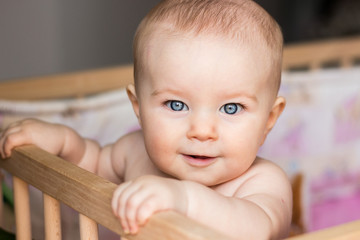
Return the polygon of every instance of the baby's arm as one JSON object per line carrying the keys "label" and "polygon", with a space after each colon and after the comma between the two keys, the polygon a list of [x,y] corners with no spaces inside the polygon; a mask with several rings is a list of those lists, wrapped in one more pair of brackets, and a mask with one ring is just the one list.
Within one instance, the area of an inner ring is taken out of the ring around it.
{"label": "baby's arm", "polygon": [[136,233],[139,225],[144,224],[149,217],[155,212],[170,209],[177,211],[237,239],[277,239],[287,236],[291,219],[292,199],[291,188],[287,177],[280,168],[269,162],[260,160],[243,176],[222,185],[213,189],[191,181],[181,181],[173,179],[150,176],[145,176],[119,186],[114,195],[112,205],[115,215],[119,217],[125,231]]}
{"label": "baby's arm", "polygon": [[128,140],[127,136],[122,137],[115,143],[101,148],[97,142],[81,137],[75,130],[63,125],[50,123],[35,119],[27,119],[10,124],[3,132],[0,132],[0,153],[2,158],[10,157],[12,149],[18,146],[29,144],[33,144],[48,152],[58,156],[83,168],[89,171],[97,174],[115,183],[122,183],[125,169],[125,156],[129,149],[134,147],[130,146],[133,142]]}
{"label": "baby's arm", "polygon": [[[282,170],[272,163],[266,161],[260,160],[249,170],[245,181],[240,181],[238,188],[232,196],[225,197],[198,184],[191,182],[185,182],[188,196],[188,216],[196,219],[208,225],[218,229],[238,239],[278,239],[287,237],[290,225],[292,210],[292,194],[290,184],[286,175]],[[244,238],[239,236],[245,236]]]}
{"label": "baby's arm", "polygon": [[129,149],[133,149],[135,147],[128,144],[131,142],[131,137],[129,137],[130,134],[122,137],[112,144],[104,146],[101,150],[99,157],[98,165],[96,173],[100,176],[114,183],[118,184],[123,182],[125,173],[126,163],[125,164],[126,159],[126,155],[129,151]]}
{"label": "baby's arm", "polygon": [[3,158],[10,157],[12,149],[18,146],[28,144],[33,144],[46,151],[59,156],[92,172],[97,170],[98,159],[100,151],[99,145],[95,142],[81,137],[73,130],[63,125],[49,123],[34,119],[27,119],[12,124],[0,134],[0,149],[1,157]]}

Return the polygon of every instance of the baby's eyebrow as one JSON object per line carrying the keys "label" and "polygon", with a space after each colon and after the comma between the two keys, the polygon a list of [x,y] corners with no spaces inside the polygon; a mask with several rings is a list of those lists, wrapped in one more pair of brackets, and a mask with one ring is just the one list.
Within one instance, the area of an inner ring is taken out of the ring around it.
{"label": "baby's eyebrow", "polygon": [[169,88],[166,88],[162,89],[158,89],[154,90],[151,94],[151,96],[155,96],[165,93],[170,93],[176,95],[182,94],[181,93],[181,91],[175,89]]}
{"label": "baby's eyebrow", "polygon": [[237,93],[226,95],[227,98],[239,98],[237,97],[243,98],[247,98],[257,103],[258,102],[258,98],[256,97],[257,96],[249,93],[243,92],[237,92]]}

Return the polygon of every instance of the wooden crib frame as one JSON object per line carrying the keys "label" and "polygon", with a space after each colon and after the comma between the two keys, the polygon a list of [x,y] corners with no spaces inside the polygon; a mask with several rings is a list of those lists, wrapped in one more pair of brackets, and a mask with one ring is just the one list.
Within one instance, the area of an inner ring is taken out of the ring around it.
{"label": "wooden crib frame", "polygon": [[[15,213],[17,233],[17,239],[31,239],[28,183],[44,193],[45,231],[45,239],[61,239],[59,201],[68,205],[80,213],[81,239],[97,239],[97,222],[124,237],[119,221],[113,215],[110,205],[112,194],[116,185],[59,158],[41,150],[34,146],[23,146],[15,149],[11,159],[0,159],[0,167],[14,176]],[[0,83],[0,99],[15,100],[27,100],[50,99],[82,97],[123,87],[132,82],[132,65],[50,76],[21,79]],[[284,71],[302,69],[314,70],[329,66],[350,67],[360,62],[360,37],[342,39],[285,46],[283,67]],[[230,239],[221,234],[175,212],[169,211],[154,214],[136,236],[125,236],[129,239],[144,239],[148,240],[157,239]],[[304,234],[291,238],[295,240],[326,239],[340,240],[345,239],[360,239],[360,220],[350,223],[313,233]],[[298,215],[300,204],[295,196],[294,203],[294,215]],[[293,193],[299,193],[300,183]],[[295,216],[296,220],[301,222],[301,216]]]}

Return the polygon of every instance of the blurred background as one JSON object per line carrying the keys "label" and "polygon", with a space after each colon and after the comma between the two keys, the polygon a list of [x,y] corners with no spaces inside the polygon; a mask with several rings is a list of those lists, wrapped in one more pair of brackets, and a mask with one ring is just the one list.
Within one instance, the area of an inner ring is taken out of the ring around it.
{"label": "blurred background", "polygon": [[[16,78],[66,72],[124,64],[132,62],[132,38],[138,24],[143,17],[159,0],[109,0],[105,1],[93,0],[34,0],[30,1],[22,0],[13,1],[9,0],[0,0],[0,81]],[[360,33],[360,0],[257,0],[279,23],[283,30],[286,44],[351,35]]]}

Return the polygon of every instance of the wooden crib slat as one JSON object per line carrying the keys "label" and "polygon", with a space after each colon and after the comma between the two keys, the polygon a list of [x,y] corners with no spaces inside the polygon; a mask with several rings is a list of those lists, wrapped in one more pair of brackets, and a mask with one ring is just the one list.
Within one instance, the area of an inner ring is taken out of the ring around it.
{"label": "wooden crib slat", "polygon": [[43,195],[44,203],[44,211],[45,233],[45,239],[48,240],[60,240],[62,239],[61,228],[61,222],[60,205],[59,201],[44,193]]}
{"label": "wooden crib slat", "polygon": [[[0,160],[0,167],[24,180],[35,187],[51,196],[68,205],[80,213],[85,215],[111,230],[119,234],[124,235],[119,222],[112,212],[111,205],[112,194],[116,187],[116,185],[87,171],[33,146],[29,145],[16,148],[13,152],[11,158]],[[155,240],[170,239],[175,240],[194,239],[213,240],[217,239],[229,240],[229,238],[173,211],[167,211],[158,213],[153,215],[145,226],[141,228],[139,233],[134,236],[126,236],[127,239],[145,240]]]}
{"label": "wooden crib slat", "polygon": [[80,239],[83,240],[98,240],[98,227],[97,223],[93,220],[82,214],[79,215],[80,231]]}
{"label": "wooden crib slat", "polygon": [[20,178],[13,176],[14,199],[15,214],[16,226],[16,233],[17,239],[22,240],[31,240],[31,229],[30,208],[30,204],[28,184]]}

